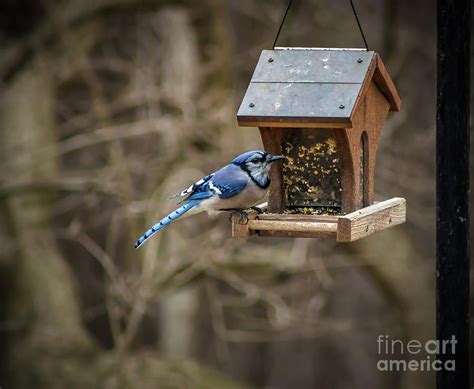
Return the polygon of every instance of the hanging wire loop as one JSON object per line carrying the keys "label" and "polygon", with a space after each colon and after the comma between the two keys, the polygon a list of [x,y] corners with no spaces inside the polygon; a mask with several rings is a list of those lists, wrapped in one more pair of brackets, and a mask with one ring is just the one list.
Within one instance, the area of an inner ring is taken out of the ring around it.
{"label": "hanging wire loop", "polygon": [[[277,32],[273,43],[272,48],[274,50],[276,46],[277,42],[283,26],[289,11],[292,4],[293,0],[289,0],[289,1],[284,14],[282,18]],[[369,47],[363,31],[363,29],[359,20],[356,9],[353,3],[353,0],[350,0],[351,7],[358,26],[360,32],[366,48],[368,52],[369,51]]]}
{"label": "hanging wire loop", "polygon": [[292,4],[293,0],[289,0],[286,10],[283,16],[281,21],[276,35],[274,41],[272,48],[274,50],[278,40],[280,34],[284,23],[290,8]]}
{"label": "hanging wire loop", "polygon": [[353,3],[353,0],[350,0],[350,2],[353,12],[354,16],[356,20],[362,37],[367,51],[369,51],[369,47],[366,40],[361,24],[358,17],[357,12]]}

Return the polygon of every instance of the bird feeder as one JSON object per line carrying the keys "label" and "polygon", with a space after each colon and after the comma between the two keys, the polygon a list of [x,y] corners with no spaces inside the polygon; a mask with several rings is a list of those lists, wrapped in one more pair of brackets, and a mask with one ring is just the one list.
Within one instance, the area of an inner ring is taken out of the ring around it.
{"label": "bird feeder", "polygon": [[249,212],[247,221],[233,216],[233,236],[241,237],[256,233],[261,236],[312,237],[334,237],[341,242],[353,241],[404,222],[406,215],[406,199],[396,198],[374,203],[374,175],[378,143],[383,125],[389,111],[400,111],[400,97],[379,55],[375,52],[356,49],[277,48],[262,52],[256,68],[237,115],[239,126],[259,127],[264,148],[268,152],[287,157],[283,161],[274,163],[270,171],[271,181],[267,206],[264,213]]}

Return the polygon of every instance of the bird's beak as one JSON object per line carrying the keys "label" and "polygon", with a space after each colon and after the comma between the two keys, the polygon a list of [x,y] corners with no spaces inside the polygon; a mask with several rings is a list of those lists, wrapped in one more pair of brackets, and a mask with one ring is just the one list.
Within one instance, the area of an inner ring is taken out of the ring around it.
{"label": "bird's beak", "polygon": [[273,155],[275,156],[271,156],[268,161],[269,163],[274,162],[276,161],[285,159],[285,157],[281,155]]}

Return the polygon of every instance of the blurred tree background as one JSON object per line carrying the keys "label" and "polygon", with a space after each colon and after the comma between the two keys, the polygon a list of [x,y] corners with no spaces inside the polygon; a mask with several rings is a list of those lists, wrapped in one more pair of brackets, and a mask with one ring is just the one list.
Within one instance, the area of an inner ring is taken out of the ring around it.
{"label": "blurred tree background", "polygon": [[[377,338],[381,334],[405,340],[434,338],[434,268],[435,8],[431,1],[362,0],[355,2],[371,48],[379,51],[402,96],[402,112],[389,115],[379,149],[376,182],[376,197],[404,196],[408,202],[408,223],[348,245],[322,240],[251,238],[246,241],[230,238],[230,225],[225,215],[210,222],[204,214],[176,223],[138,250],[133,249],[134,240],[154,221],[174,207],[169,197],[246,149],[262,147],[257,130],[237,128],[235,114],[261,50],[271,46],[286,0],[152,0],[4,0],[0,6],[0,218],[0,283],[2,291],[0,306],[1,388],[375,388],[421,389],[434,387],[433,372],[378,372]],[[278,44],[285,46],[363,47],[348,0],[301,0],[295,2]]]}

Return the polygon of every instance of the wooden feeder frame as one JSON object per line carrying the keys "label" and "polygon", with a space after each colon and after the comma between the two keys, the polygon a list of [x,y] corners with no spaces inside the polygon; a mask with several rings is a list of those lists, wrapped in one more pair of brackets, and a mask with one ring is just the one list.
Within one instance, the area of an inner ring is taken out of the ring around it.
{"label": "wooden feeder frame", "polygon": [[[246,218],[236,214],[232,216],[232,236],[242,238],[255,234],[265,237],[281,237],[328,238],[336,238],[337,242],[351,242],[403,223],[406,221],[406,200],[402,198],[393,198],[385,201],[379,202],[346,215],[305,215],[291,214],[259,213],[255,210],[246,211]],[[264,213],[267,209],[267,202],[258,206]]]}
{"label": "wooden feeder frame", "polygon": [[[249,211],[246,219],[236,215],[232,216],[232,236],[245,237],[254,234],[261,236],[286,237],[335,238],[339,242],[350,242],[405,222],[406,218],[406,199],[396,197],[382,202],[373,202],[375,158],[382,127],[388,112],[400,110],[400,97],[381,59],[375,52],[356,49],[323,49],[277,48],[273,50],[263,50],[250,84],[237,115],[239,125],[259,127],[264,149],[273,154],[282,154],[282,144],[291,129],[332,129],[337,145],[338,161],[341,186],[340,214],[335,215],[315,214],[296,214],[287,212],[286,195],[283,180],[283,162],[275,162],[270,170],[271,184],[269,190],[269,201],[264,206],[264,213]],[[362,154],[364,162],[359,162]],[[362,137],[366,142],[361,144]]]}

